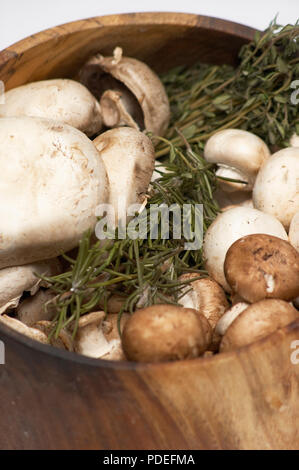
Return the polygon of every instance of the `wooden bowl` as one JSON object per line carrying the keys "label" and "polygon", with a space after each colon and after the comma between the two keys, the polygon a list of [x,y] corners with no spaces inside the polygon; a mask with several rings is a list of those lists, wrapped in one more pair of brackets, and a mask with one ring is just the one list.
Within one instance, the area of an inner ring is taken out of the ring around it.
{"label": "wooden bowl", "polygon": [[[0,338],[5,343],[6,365],[0,365],[1,398],[0,403],[1,428],[0,433],[0,449],[255,449],[299,449],[299,408],[298,404],[299,380],[299,366],[291,363],[292,342],[299,339],[299,320],[263,340],[234,352],[211,358],[160,364],[115,363],[87,358],[37,343],[12,331],[4,326],[0,326]],[[111,53],[115,45],[121,45],[127,55],[142,59],[159,71],[184,63],[190,64],[199,59],[213,63],[235,63],[240,46],[253,38],[254,30],[231,22],[195,15],[167,13],[144,13],[93,18],[53,28],[27,38],[0,53],[0,77],[8,89],[31,81],[53,77],[72,77],[87,57],[96,52]]]}

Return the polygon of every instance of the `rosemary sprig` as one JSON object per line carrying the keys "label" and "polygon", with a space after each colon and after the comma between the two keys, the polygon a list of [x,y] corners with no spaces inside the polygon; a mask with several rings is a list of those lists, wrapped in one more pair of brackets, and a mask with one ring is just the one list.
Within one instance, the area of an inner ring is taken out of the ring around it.
{"label": "rosemary sprig", "polygon": [[[268,145],[287,146],[290,136],[296,129],[299,133],[299,117],[297,109],[290,101],[291,90],[290,84],[299,77],[299,27],[298,22],[294,25],[288,25],[282,28],[273,21],[264,33],[257,32],[253,41],[242,47],[239,54],[240,62],[237,69],[227,65],[206,65],[199,63],[190,68],[180,67],[172,70],[163,77],[163,81],[169,95],[172,108],[172,121],[165,137],[172,143],[180,147],[184,147],[184,139],[176,131],[178,127],[189,143],[198,143],[201,149],[209,137],[218,130],[231,127],[235,127],[250,131],[260,136]],[[157,156],[168,155],[168,146],[160,143],[157,148]]]}
{"label": "rosemary sprig", "polygon": [[[164,238],[159,226],[158,239],[152,239],[150,219],[148,215],[152,204],[177,204],[181,207],[185,204],[203,204],[204,232],[220,210],[212,197],[216,187],[215,167],[205,161],[199,153],[196,145],[183,150],[169,144],[171,148],[170,157],[164,164],[168,172],[163,174],[156,182],[152,183],[152,194],[142,215],[147,218],[146,234],[140,239],[135,240],[128,238],[123,240],[115,239],[112,244],[110,240],[93,243],[90,231],[85,235],[80,242],[76,260],[66,258],[70,265],[70,269],[62,274],[52,277],[43,277],[56,294],[55,303],[57,313],[53,323],[53,334],[57,337],[61,329],[71,324],[75,325],[73,331],[75,336],[80,316],[91,311],[101,305],[105,307],[110,296],[114,294],[122,294],[125,300],[119,316],[125,311],[133,312],[135,308],[163,302],[177,303],[183,284],[177,280],[182,273],[202,270],[202,250],[193,251],[184,249],[184,234],[179,240],[173,238],[174,222],[170,217],[169,226],[169,238]],[[191,213],[191,227],[194,228],[195,213]]]}

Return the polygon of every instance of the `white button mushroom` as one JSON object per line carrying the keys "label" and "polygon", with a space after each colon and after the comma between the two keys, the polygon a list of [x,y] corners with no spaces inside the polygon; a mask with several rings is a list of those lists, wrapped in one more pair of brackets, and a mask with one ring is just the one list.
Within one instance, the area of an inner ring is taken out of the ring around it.
{"label": "white button mushroom", "polygon": [[72,126],[84,132],[88,135],[92,135],[99,132],[102,126],[102,121],[99,103],[89,90],[80,83],[69,79],[52,79],[27,84],[13,89],[6,92],[4,96],[4,104],[0,104],[0,117],[13,117],[28,116],[53,119]]}
{"label": "white button mushroom", "polygon": [[263,233],[273,235],[286,240],[288,239],[286,231],[280,222],[272,216],[252,208],[242,207],[235,207],[224,212],[218,215],[207,231],[204,239],[203,252],[206,268],[210,276],[221,285],[230,293],[230,288],[225,278],[224,271],[224,262],[227,251],[234,242],[243,236],[256,233]]}
{"label": "white button mushroom", "polygon": [[7,310],[9,308],[16,308],[19,303],[19,301],[25,291],[30,292],[33,296],[38,289],[39,285],[43,285],[43,281],[37,275],[50,276],[60,273],[60,266],[58,260],[54,259],[21,266],[4,268],[0,270],[0,314]]}
{"label": "white button mushroom", "polygon": [[289,233],[289,241],[294,248],[298,251],[299,251],[299,210],[293,217],[290,224]]}
{"label": "white button mushroom", "polygon": [[105,312],[92,312],[92,313],[82,316],[79,321],[78,329],[76,337],[75,347],[75,351],[79,353],[90,357],[99,358],[110,351],[111,347],[105,337],[102,330],[102,323],[105,317]]}
{"label": "white button mushroom", "polygon": [[218,165],[217,176],[243,181],[248,184],[244,184],[219,180],[219,184],[223,190],[230,192],[239,190],[246,191],[251,191],[256,177],[259,170],[264,161],[270,156],[270,152],[266,144],[257,136],[249,132],[238,129],[226,129],[217,132],[210,137],[207,142],[204,149],[204,156],[207,161]]}
{"label": "white button mushroom", "polygon": [[106,202],[108,195],[108,182],[104,165],[94,145],[83,133],[72,127],[53,121],[44,119],[24,117],[25,118],[0,118],[0,235],[0,268],[15,265],[23,264],[53,257],[76,246],[86,230],[94,228],[97,222],[96,207],[102,202]]}
{"label": "white button mushroom", "polygon": [[41,343],[45,344],[49,344],[49,341],[47,335],[43,332],[36,328],[33,328],[26,325],[20,321],[14,318],[10,317],[6,315],[0,315],[0,324],[4,324],[15,331]]}
{"label": "white button mushroom", "polygon": [[294,133],[291,138],[290,141],[290,146],[293,147],[299,147],[299,135],[298,135],[295,133]]}
{"label": "white button mushroom", "polygon": [[121,221],[125,222],[127,217],[127,210],[131,204],[142,203],[146,194],[154,168],[155,156],[154,148],[149,138],[141,132],[135,129],[124,127],[110,130],[100,135],[93,141],[102,158],[107,172],[109,183],[109,202],[114,209],[115,221]]}
{"label": "white button mushroom", "polygon": [[[103,117],[104,121],[111,127],[117,127],[123,124],[129,125],[140,129],[150,131],[157,135],[163,135],[168,127],[170,112],[168,98],[163,85],[158,76],[144,63],[136,59],[122,56],[122,48],[115,48],[113,57],[104,57],[99,54],[89,60],[79,72],[79,79],[101,102]],[[108,90],[118,93],[118,97],[114,94],[102,95]]]}
{"label": "white button mushroom", "polygon": [[286,148],[275,153],[265,163],[259,172],[253,190],[253,202],[255,207],[260,210],[276,217],[288,229],[292,218],[299,209],[299,148],[295,147],[291,148]]}

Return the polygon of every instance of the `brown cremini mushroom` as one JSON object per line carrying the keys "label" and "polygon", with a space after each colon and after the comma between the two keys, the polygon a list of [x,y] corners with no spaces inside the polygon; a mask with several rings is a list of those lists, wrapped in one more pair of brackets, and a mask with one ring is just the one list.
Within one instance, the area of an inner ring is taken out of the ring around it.
{"label": "brown cremini mushroom", "polygon": [[250,234],[263,233],[270,234],[286,240],[288,239],[287,233],[281,223],[274,217],[252,208],[248,207],[235,207],[218,215],[208,229],[205,235],[203,247],[203,255],[205,259],[205,266],[210,276],[221,285],[226,291],[230,292],[230,287],[226,280],[224,272],[224,263],[226,254],[230,246],[237,240],[242,237]]}
{"label": "brown cremini mushroom", "polygon": [[277,299],[265,299],[251,305],[247,308],[234,320],[225,333],[220,345],[220,352],[224,352],[233,350],[252,343],[265,337],[276,331],[276,330],[285,326],[299,318],[298,312],[290,303]]}
{"label": "brown cremini mushroom", "polygon": [[166,304],[165,305],[159,304],[135,312],[126,323],[122,335],[122,343],[125,354],[128,359],[132,361],[143,362],[159,362],[195,358],[201,355],[207,350],[211,340],[212,332],[208,321],[205,316],[193,309],[187,309],[177,306]]}
{"label": "brown cremini mushroom", "polygon": [[[197,279],[184,287],[185,295],[179,299],[179,303],[185,308],[191,308],[197,310],[206,317],[210,324],[212,329],[214,329],[218,321],[227,309],[229,306],[225,293],[221,286],[213,280],[209,278],[200,278],[202,279]],[[198,278],[198,274],[196,273],[183,274],[179,279],[179,281],[183,281],[194,278]]]}
{"label": "brown cremini mushroom", "polygon": [[184,296],[179,299],[179,303],[185,308],[193,308],[205,316],[209,322],[213,332],[213,338],[210,346],[213,350],[217,350],[220,342],[220,337],[215,334],[215,328],[219,320],[222,316],[229,306],[225,293],[221,286],[215,281],[209,278],[204,278],[198,279],[198,273],[189,273],[183,275],[178,279],[181,281],[187,281],[188,279],[197,278],[196,280],[188,284],[183,288],[183,292],[186,292]]}
{"label": "brown cremini mushroom", "polygon": [[224,270],[226,278],[233,291],[239,294],[242,298],[251,303],[267,298],[277,298],[289,301],[295,298],[299,295],[299,253],[287,242],[279,238],[270,235],[262,234],[253,234],[241,238],[234,243],[229,249],[226,255],[224,266]]}

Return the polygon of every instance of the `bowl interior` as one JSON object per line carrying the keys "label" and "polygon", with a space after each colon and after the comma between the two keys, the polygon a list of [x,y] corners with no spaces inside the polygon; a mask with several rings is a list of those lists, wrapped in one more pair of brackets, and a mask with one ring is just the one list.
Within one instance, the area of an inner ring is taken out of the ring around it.
{"label": "bowl interior", "polygon": [[[111,54],[115,46],[122,46],[124,54],[143,60],[158,72],[163,72],[172,67],[191,64],[199,60],[203,62],[236,64],[239,50],[242,45],[252,39],[255,31],[251,28],[219,19],[195,15],[171,13],[141,13],[92,18],[59,26],[29,37],[13,45],[0,53],[0,79],[4,81],[6,90],[36,80],[58,77],[74,77],[82,64],[94,53]],[[76,354],[58,351],[53,348],[36,343],[35,347],[51,353],[79,360]],[[12,332],[14,338],[22,341],[31,347],[33,342],[29,339]],[[90,363],[99,364],[99,361],[86,358]],[[4,327],[3,331],[10,335],[9,329]]]}

